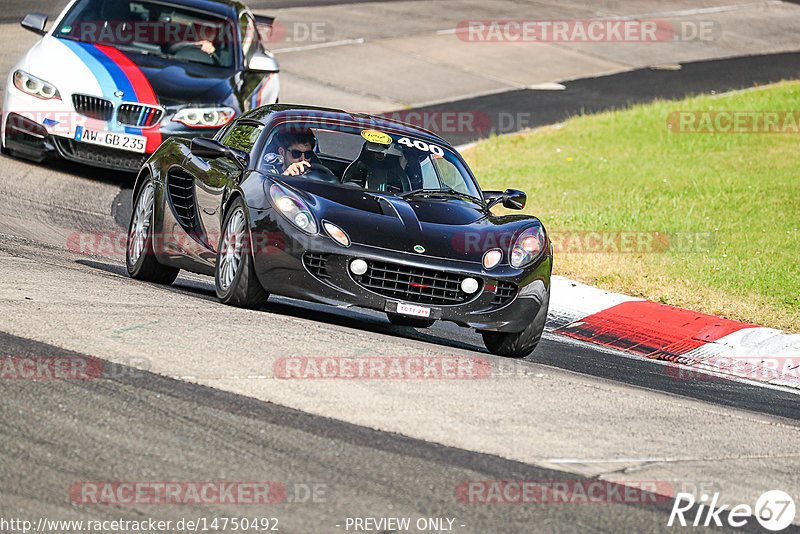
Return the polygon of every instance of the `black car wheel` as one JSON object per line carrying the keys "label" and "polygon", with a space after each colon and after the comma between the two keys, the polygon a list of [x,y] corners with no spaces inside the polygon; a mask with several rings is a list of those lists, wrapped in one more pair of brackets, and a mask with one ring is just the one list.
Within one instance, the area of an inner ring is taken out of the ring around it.
{"label": "black car wheel", "polygon": [[435,323],[435,319],[427,319],[411,317],[393,313],[386,313],[389,320],[393,325],[417,328],[429,328]]}
{"label": "black car wheel", "polygon": [[549,305],[549,291],[546,298],[533,320],[526,329],[518,333],[496,332],[481,331],[485,346],[493,354],[501,356],[515,358],[522,358],[532,353],[538,344],[542,336],[546,322]]}
{"label": "black car wheel", "polygon": [[155,187],[152,181],[148,180],[141,188],[135,203],[128,230],[126,252],[126,265],[128,273],[132,278],[162,284],[171,284],[177,277],[179,269],[162,265],[156,260],[153,244],[153,221],[155,201]]}
{"label": "black car wheel", "polygon": [[223,226],[224,230],[221,238],[216,260],[215,277],[216,293],[222,303],[234,306],[253,309],[262,306],[269,296],[256,277],[253,259],[250,249],[250,236],[247,226],[247,218],[243,200],[239,197],[233,202],[226,215]]}

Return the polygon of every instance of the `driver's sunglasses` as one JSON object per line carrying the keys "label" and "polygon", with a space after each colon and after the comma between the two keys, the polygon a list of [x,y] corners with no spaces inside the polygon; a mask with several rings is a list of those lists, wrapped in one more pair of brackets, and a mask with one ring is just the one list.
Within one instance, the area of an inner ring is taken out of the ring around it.
{"label": "driver's sunglasses", "polygon": [[305,151],[290,149],[291,154],[293,159],[298,159],[302,156],[300,155],[305,156],[306,160],[310,160],[314,154],[314,150]]}

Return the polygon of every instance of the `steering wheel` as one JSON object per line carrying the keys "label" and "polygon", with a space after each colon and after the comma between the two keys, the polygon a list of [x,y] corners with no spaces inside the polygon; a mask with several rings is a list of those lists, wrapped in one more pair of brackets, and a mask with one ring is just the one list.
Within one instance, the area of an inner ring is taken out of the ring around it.
{"label": "steering wheel", "polygon": [[339,183],[340,181],[338,177],[329,169],[323,165],[319,164],[311,164],[303,175],[306,176],[311,173],[315,173],[315,177],[314,175],[313,178],[321,181],[332,183]]}
{"label": "steering wheel", "polygon": [[205,59],[210,57],[214,65],[219,66],[221,65],[221,60],[215,53],[209,54],[203,51],[197,42],[178,42],[180,43],[175,43],[169,46],[168,50],[171,55],[175,55],[177,56],[180,51],[190,48],[196,50],[202,54],[202,56],[198,55],[196,57]]}

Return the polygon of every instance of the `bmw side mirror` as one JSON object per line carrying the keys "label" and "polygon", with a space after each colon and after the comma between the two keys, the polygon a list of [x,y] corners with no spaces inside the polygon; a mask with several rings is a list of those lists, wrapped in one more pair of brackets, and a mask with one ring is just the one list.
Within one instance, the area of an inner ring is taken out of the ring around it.
{"label": "bmw side mirror", "polygon": [[192,140],[190,149],[191,154],[200,158],[210,160],[222,158],[230,158],[239,168],[243,170],[247,167],[245,163],[249,158],[248,154],[242,151],[225,146],[218,141],[211,138],[197,137]]}
{"label": "bmw side mirror", "polygon": [[520,210],[524,209],[527,199],[526,193],[518,190],[510,189],[503,191],[484,191],[483,193],[488,209],[500,203],[507,209]]}
{"label": "bmw side mirror", "polygon": [[255,53],[248,63],[248,70],[252,72],[262,72],[266,73],[271,72],[277,73],[280,69],[277,61],[275,58],[263,53]]}
{"label": "bmw side mirror", "polygon": [[39,35],[45,35],[46,33],[45,27],[48,19],[47,15],[32,13],[26,15],[20,23],[22,27]]}

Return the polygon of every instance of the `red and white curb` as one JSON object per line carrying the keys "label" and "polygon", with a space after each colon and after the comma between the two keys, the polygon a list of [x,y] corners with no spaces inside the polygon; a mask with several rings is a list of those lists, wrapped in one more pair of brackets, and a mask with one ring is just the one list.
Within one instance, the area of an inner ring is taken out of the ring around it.
{"label": "red and white curb", "polygon": [[554,333],[624,351],[648,358],[672,362],[667,371],[677,379],[697,379],[720,378],[742,379],[800,389],[800,335],[740,322],[601,290],[556,275],[552,279],[551,302],[546,329]]}

